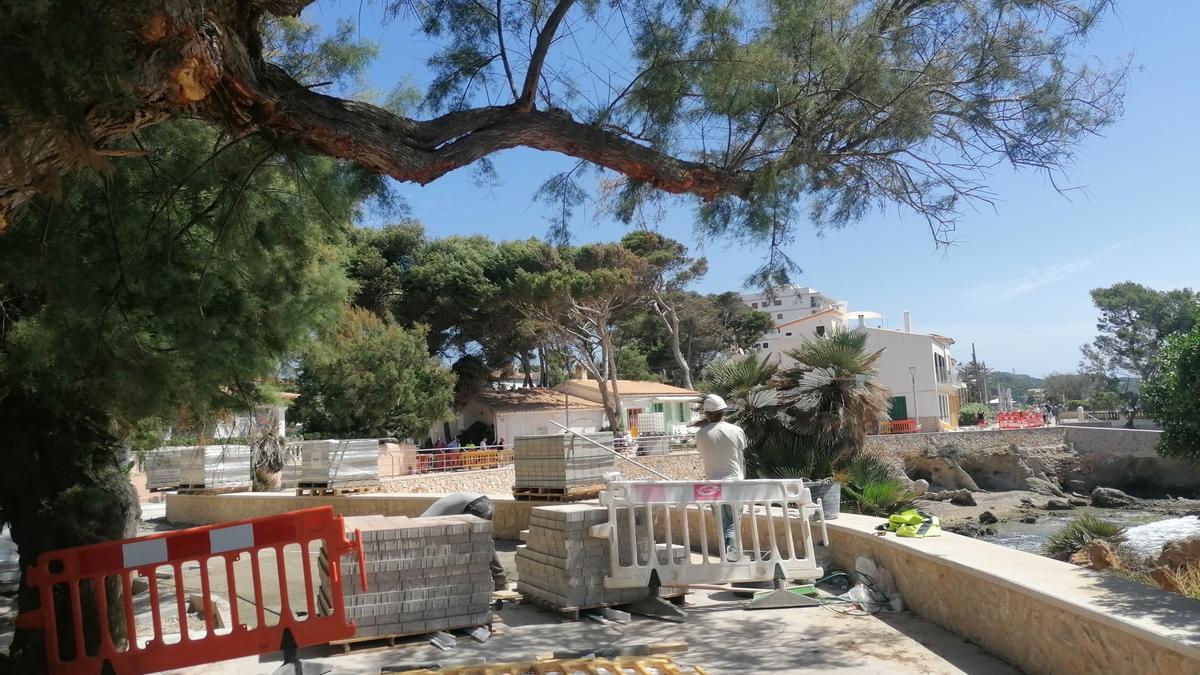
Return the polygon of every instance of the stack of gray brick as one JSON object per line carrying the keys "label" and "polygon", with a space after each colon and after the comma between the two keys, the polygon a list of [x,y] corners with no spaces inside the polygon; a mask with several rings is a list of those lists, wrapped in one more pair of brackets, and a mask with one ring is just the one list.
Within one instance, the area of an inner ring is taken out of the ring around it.
{"label": "stack of gray brick", "polygon": [[[492,522],[469,515],[415,518],[374,516],[346,517],[345,525],[349,533],[358,528],[362,536],[368,592],[362,592],[359,580],[359,564],[348,557],[342,562],[342,593],[348,618],[356,623],[356,637],[406,635],[482,625],[488,623],[493,582],[489,567],[492,554]],[[321,573],[320,610],[328,615],[332,606],[327,556],[322,552],[319,568]]]}
{"label": "stack of gray brick", "polygon": [[[604,578],[609,572],[609,540],[589,536],[589,529],[594,525],[606,522],[608,517],[606,507],[592,504],[568,504],[533,508],[529,528],[525,537],[526,544],[517,548],[518,590],[525,596],[554,607],[575,609],[631,603],[645,596],[646,588],[612,589],[604,587]],[[639,559],[647,560],[652,541],[639,542]],[[628,551],[621,551],[619,557],[623,563],[628,564]],[[681,546],[673,546],[677,559],[684,554]],[[660,560],[665,560],[666,547],[659,547]],[[621,532],[626,532],[627,527],[620,527]]]}
{"label": "stack of gray brick", "polygon": [[[605,473],[614,471],[614,457],[610,452],[572,434],[520,436],[514,440],[515,488],[567,488],[603,484]],[[585,434],[590,439],[608,447],[612,447],[613,439],[610,433]]]}

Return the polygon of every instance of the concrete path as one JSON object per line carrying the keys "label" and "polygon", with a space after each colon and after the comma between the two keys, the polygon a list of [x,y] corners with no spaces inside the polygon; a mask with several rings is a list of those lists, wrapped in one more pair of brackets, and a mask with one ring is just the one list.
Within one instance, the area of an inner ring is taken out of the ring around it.
{"label": "concrete path", "polygon": [[[589,620],[573,622],[530,605],[502,609],[497,615],[505,622],[504,632],[483,645],[461,636],[455,650],[445,653],[417,639],[390,649],[364,649],[344,655],[317,648],[306,650],[303,658],[330,666],[336,674],[378,674],[381,668],[434,662],[446,666],[529,660],[558,651],[582,651],[614,646],[680,640],[688,641],[689,651],[674,656],[677,663],[701,666],[709,673],[854,673],[1015,675],[1018,671],[963,640],[910,613],[851,617],[828,608],[746,611],[731,593],[693,592],[688,622],[676,624],[638,618],[625,625],[602,625]],[[279,662],[279,654],[235,660],[187,670],[191,673],[268,674]]]}

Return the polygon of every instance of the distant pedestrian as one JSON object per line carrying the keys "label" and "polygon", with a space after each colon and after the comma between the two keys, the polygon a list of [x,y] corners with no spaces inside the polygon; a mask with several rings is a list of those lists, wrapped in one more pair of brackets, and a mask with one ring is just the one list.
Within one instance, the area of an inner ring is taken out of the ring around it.
{"label": "distant pedestrian", "polygon": [[986,426],[986,415],[982,412],[977,412],[976,422],[977,426],[983,427]]}

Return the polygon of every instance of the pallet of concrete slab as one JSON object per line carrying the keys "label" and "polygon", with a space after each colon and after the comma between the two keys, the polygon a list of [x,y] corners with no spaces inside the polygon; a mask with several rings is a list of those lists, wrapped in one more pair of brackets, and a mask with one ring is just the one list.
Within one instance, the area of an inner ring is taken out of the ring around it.
{"label": "pallet of concrete slab", "polygon": [[492,635],[490,622],[476,626],[467,626],[440,631],[423,631],[358,637],[328,642],[329,647],[338,647],[344,655],[353,651],[368,651],[380,649],[390,649],[400,646],[410,645],[414,646],[432,640],[440,641],[449,635],[450,649],[459,637],[472,638],[480,642],[486,642]]}
{"label": "pallet of concrete slab", "polygon": [[[579,503],[537,507],[531,510],[529,529],[523,533],[524,544],[517,547],[516,560],[518,583],[517,589],[525,600],[548,607],[574,618],[583,610],[626,605],[645,598],[649,591],[645,588],[607,588],[603,582],[610,570],[609,540],[590,536],[590,527],[608,522],[608,510],[600,505]],[[664,561],[668,555],[679,557],[687,555],[682,546],[674,545],[668,550],[663,546],[654,552]],[[680,589],[659,588],[660,596],[681,599],[684,594]],[[627,561],[631,551],[618,551],[618,561]],[[649,560],[650,549],[638,551],[639,559]],[[628,529],[627,520],[618,518],[618,528]]]}
{"label": "pallet of concrete slab", "polygon": [[[361,532],[365,567],[360,570],[358,561],[341,561],[343,599],[347,618],[356,622],[356,634],[350,642],[374,639],[394,640],[402,637],[483,626],[489,622],[493,581],[490,570],[492,554],[492,522],[467,515],[416,518],[375,516],[346,517],[344,521],[347,532]],[[319,579],[318,610],[329,614],[333,605],[327,555],[322,552],[318,561]],[[360,572],[365,573],[368,589],[365,593],[357,582]]]}
{"label": "pallet of concrete slab", "polygon": [[251,485],[241,485],[209,488],[201,485],[180,485],[175,491],[181,495],[215,495],[241,493],[250,491]]}
{"label": "pallet of concrete slab", "polygon": [[562,502],[583,501],[597,498],[600,492],[605,488],[605,484],[598,484],[564,488],[534,487],[513,487],[513,498],[518,501],[535,501]]}
{"label": "pallet of concrete slab", "polygon": [[379,484],[379,439],[346,439],[342,440],[318,440],[304,441],[298,444],[301,467],[300,475],[297,483],[297,487],[323,487],[327,488],[360,487]]}
{"label": "pallet of concrete slab", "polygon": [[604,483],[604,475],[615,470],[614,456],[610,451],[614,443],[610,433],[586,434],[586,439],[574,434],[563,434],[516,437],[513,450],[514,472],[514,492],[528,488],[548,488],[565,489],[592,486]]}
{"label": "pallet of concrete slab", "polygon": [[182,488],[192,490],[250,488],[250,447],[246,445],[213,444],[200,446],[170,446],[157,449],[148,453],[145,462],[148,489],[156,491]]}
{"label": "pallet of concrete slab", "polygon": [[347,494],[372,493],[382,491],[381,483],[367,481],[362,483],[344,482],[338,482],[336,487],[326,483],[299,483],[296,488],[296,496],[339,496]]}

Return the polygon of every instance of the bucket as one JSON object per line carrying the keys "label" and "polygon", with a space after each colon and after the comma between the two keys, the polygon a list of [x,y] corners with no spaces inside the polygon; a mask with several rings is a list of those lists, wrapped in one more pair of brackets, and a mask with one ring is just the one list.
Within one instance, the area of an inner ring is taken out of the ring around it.
{"label": "bucket", "polygon": [[[840,511],[840,483],[833,481],[825,481],[815,482],[805,481],[804,486],[809,489],[813,501],[821,500],[825,519],[830,520],[838,518]],[[817,518],[814,513],[813,519]]]}

